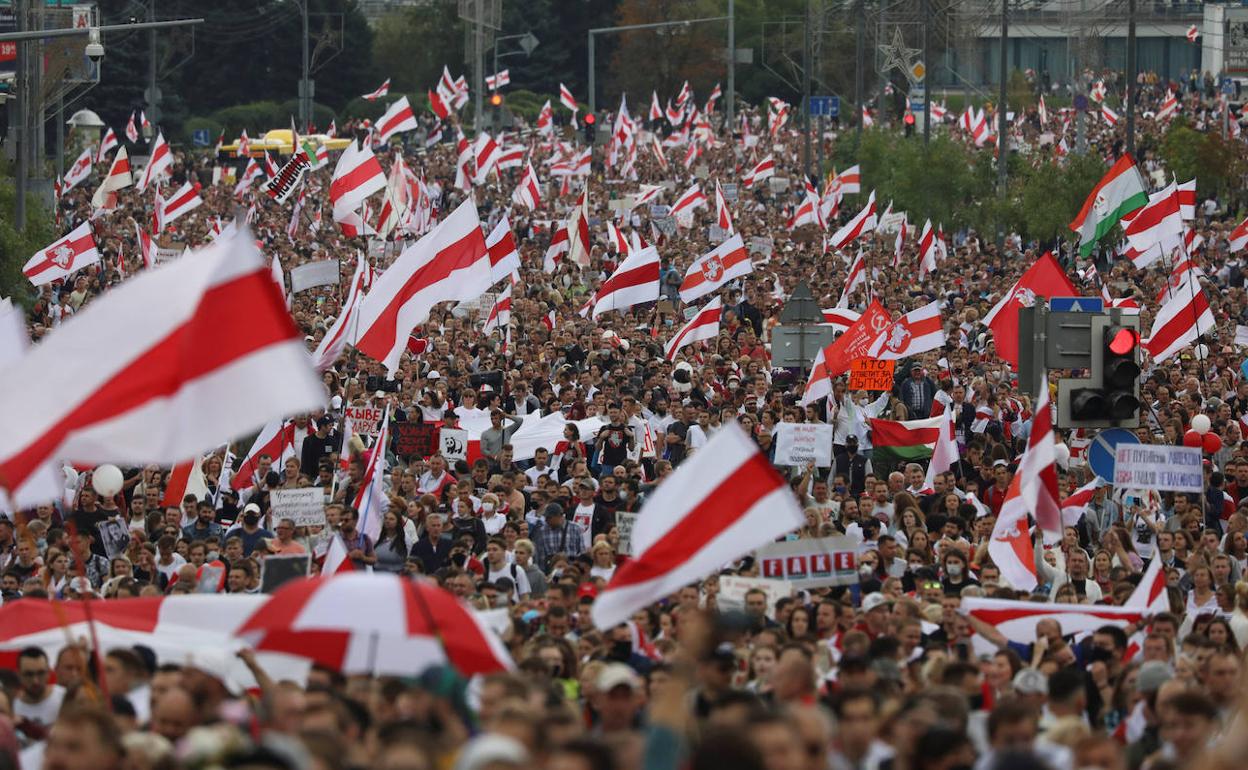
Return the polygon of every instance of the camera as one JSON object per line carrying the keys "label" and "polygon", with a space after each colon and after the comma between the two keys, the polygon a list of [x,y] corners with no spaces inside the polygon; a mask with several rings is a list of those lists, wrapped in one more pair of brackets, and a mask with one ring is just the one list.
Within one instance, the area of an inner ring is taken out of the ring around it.
{"label": "camera", "polygon": [[99,27],[91,27],[88,32],[88,41],[83,53],[93,62],[98,63],[104,56],[105,50],[101,42],[101,37]]}

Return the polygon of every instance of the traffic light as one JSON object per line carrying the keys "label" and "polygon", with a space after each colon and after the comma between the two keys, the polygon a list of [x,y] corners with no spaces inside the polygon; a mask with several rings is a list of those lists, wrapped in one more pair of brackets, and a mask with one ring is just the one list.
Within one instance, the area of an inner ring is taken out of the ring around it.
{"label": "traffic light", "polygon": [[489,101],[491,106],[497,108],[501,106],[503,102],[503,98],[499,93],[495,93],[490,96]]}
{"label": "traffic light", "polygon": [[583,132],[584,140],[589,144],[593,144],[595,140],[596,124],[596,117],[592,112],[585,115],[583,121]]}
{"label": "traffic light", "polygon": [[1138,361],[1140,344],[1139,317],[1123,315],[1118,311],[1092,315],[1088,327],[1089,376],[1084,379],[1063,379],[1059,381],[1058,415],[1060,427],[1138,427],[1140,406],[1139,379],[1141,368]]}
{"label": "traffic light", "polygon": [[905,136],[909,137],[913,135],[915,127],[915,116],[910,110],[906,110],[903,120]]}

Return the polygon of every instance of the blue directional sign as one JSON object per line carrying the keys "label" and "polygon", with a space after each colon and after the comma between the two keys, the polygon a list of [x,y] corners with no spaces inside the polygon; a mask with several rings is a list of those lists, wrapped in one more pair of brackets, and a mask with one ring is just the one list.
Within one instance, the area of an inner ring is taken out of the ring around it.
{"label": "blue directional sign", "polygon": [[809,114],[813,117],[822,117],[837,118],[839,115],[839,96],[831,95],[829,96],[813,96],[809,97]]}
{"label": "blue directional sign", "polygon": [[1116,455],[1116,447],[1120,444],[1140,444],[1139,440],[1132,431],[1120,428],[1115,428],[1100,431],[1090,444],[1087,452],[1088,462],[1094,472],[1101,478],[1112,482]]}
{"label": "blue directional sign", "polygon": [[206,147],[211,145],[211,137],[209,129],[196,129],[192,131],[192,142],[194,147]]}
{"label": "blue directional sign", "polygon": [[1049,299],[1049,309],[1053,312],[1066,312],[1099,313],[1104,312],[1104,303],[1101,297],[1054,297]]}
{"label": "blue directional sign", "polygon": [[1229,96],[1233,96],[1235,92],[1234,80],[1229,76],[1221,76],[1220,81],[1221,93]]}

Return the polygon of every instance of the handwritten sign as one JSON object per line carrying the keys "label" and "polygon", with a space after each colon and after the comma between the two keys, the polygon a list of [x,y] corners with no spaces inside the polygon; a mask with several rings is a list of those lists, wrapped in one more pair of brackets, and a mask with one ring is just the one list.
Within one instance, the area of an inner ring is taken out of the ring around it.
{"label": "handwritten sign", "polygon": [[372,436],[377,433],[379,424],[382,417],[382,409],[369,406],[349,406],[344,408],[344,414],[346,418],[351,420],[353,433]]}
{"label": "handwritten sign", "polygon": [[851,362],[849,385],[849,390],[887,391],[892,389],[896,362],[891,360],[857,359]]}
{"label": "handwritten sign", "polygon": [[394,439],[394,448],[395,454],[406,460],[413,458],[424,458],[436,453],[438,449],[439,433],[438,427],[433,425],[414,423],[393,423],[392,428]]}
{"label": "handwritten sign", "polygon": [[1157,445],[1119,444],[1116,452],[1113,484],[1116,488],[1166,490],[1194,493],[1204,492],[1204,481],[1200,448]]}
{"label": "handwritten sign", "polygon": [[270,492],[271,511],[276,519],[289,518],[293,520],[296,526],[318,526],[326,524],[325,511],[325,493],[319,486],[293,489],[278,489]]}
{"label": "handwritten sign", "polygon": [[768,615],[774,614],[774,609],[778,600],[793,595],[793,586],[786,581],[734,576],[722,576],[719,581],[719,592],[717,598],[718,609],[722,612],[744,610],[744,598],[746,593],[755,589],[764,591],[767,595]]}
{"label": "handwritten sign", "polygon": [[441,454],[449,460],[466,460],[469,437],[467,430],[441,428],[439,441]]}
{"label": "handwritten sign", "polygon": [[802,423],[782,422],[777,425],[775,437],[775,456],[774,463],[778,465],[803,466],[812,461],[819,467],[830,467],[832,457],[833,425],[821,423]]}
{"label": "handwritten sign", "polygon": [[632,545],[632,533],[638,514],[634,513],[616,512],[616,525],[619,536],[619,540],[618,549],[619,553],[634,556]]}
{"label": "handwritten sign", "polygon": [[786,581],[798,589],[855,584],[859,581],[857,569],[857,554],[854,541],[846,536],[825,538],[796,540],[770,544],[758,550],[755,555],[763,578]]}

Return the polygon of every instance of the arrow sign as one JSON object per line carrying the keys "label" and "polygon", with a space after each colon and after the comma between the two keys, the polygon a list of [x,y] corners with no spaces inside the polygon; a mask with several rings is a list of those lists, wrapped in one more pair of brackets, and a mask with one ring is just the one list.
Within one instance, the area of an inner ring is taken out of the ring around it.
{"label": "arrow sign", "polygon": [[1049,300],[1049,309],[1053,312],[1101,313],[1105,310],[1103,299],[1099,297],[1054,297]]}

